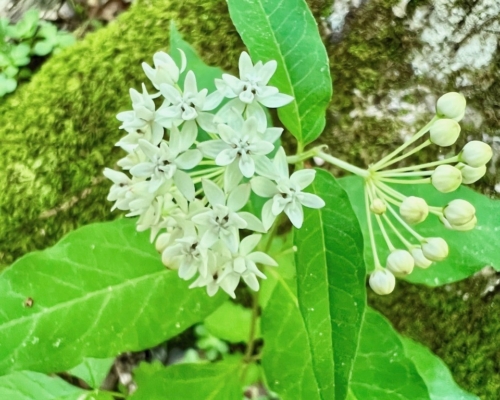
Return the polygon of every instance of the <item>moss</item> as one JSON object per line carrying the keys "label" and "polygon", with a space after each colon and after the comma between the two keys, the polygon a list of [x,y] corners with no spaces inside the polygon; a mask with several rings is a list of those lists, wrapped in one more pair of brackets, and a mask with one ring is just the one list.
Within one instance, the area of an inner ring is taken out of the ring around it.
{"label": "moss", "polygon": [[497,304],[500,299],[498,289],[485,295],[485,289],[489,283],[487,278],[479,276],[465,281],[439,288],[432,288],[400,282],[393,294],[383,297],[370,294],[370,303],[388,316],[399,331],[412,338],[426,345],[446,362],[458,383],[466,389],[478,395],[483,399],[496,399],[500,390],[500,356],[497,345],[500,341],[500,317]]}

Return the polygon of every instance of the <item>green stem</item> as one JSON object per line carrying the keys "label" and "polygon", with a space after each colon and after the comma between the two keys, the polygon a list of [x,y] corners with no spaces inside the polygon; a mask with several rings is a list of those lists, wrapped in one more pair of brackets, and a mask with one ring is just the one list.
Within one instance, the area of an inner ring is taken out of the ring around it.
{"label": "green stem", "polygon": [[407,184],[411,185],[416,184],[426,184],[430,182],[430,178],[416,179],[407,180],[403,179],[394,179],[382,177],[378,179],[383,182],[393,183],[398,184]]}
{"label": "green stem", "polygon": [[426,168],[432,167],[455,162],[459,161],[459,156],[453,156],[453,157],[446,159],[427,163],[414,166],[405,167],[391,170],[383,171],[379,172],[379,174],[391,172],[391,173],[400,172],[419,170]]}
{"label": "green stem", "polygon": [[430,139],[428,139],[420,145],[416,147],[410,151],[396,158],[391,160],[378,168],[379,170],[387,167],[397,162],[402,160],[415,153],[426,147],[431,144],[431,143]]}
{"label": "green stem", "polygon": [[383,216],[385,220],[392,230],[398,237],[403,244],[410,250],[413,246],[414,247],[410,242],[406,240],[402,234],[395,228],[394,224],[390,221],[389,217],[385,214]]}
{"label": "green stem", "polygon": [[342,160],[330,155],[323,152],[324,151],[319,151],[317,155],[320,158],[329,163],[354,174],[366,178],[370,176],[370,171],[362,169]]}
{"label": "green stem", "polygon": [[437,119],[440,119],[435,115],[432,120],[427,124],[419,131],[408,141],[404,143],[399,147],[376,163],[370,168],[373,170],[377,170],[387,162],[399,153],[405,149],[417,140],[427,133],[427,132]]}
{"label": "green stem", "polygon": [[382,267],[379,260],[377,251],[376,246],[373,229],[371,217],[371,212],[369,206],[369,196],[368,192],[369,188],[368,189],[365,184],[365,206],[367,218],[369,232],[370,242],[371,245],[374,262],[375,269],[381,269]]}
{"label": "green stem", "polygon": [[418,171],[408,172],[394,173],[390,171],[384,172],[386,171],[378,172],[377,171],[377,176],[384,177],[405,177],[426,176],[430,176],[435,171],[433,170],[429,171]]}
{"label": "green stem", "polygon": [[323,146],[318,146],[308,150],[308,151],[301,153],[299,153],[299,148],[296,155],[286,157],[288,163],[291,164],[297,164],[302,162],[306,160],[307,159],[317,156],[318,152],[323,148],[327,146],[321,145]]}

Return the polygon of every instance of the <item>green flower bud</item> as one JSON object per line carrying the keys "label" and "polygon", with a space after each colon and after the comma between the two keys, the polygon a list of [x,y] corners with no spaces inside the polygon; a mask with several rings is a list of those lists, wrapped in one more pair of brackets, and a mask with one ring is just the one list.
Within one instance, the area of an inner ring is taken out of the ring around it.
{"label": "green flower bud", "polygon": [[444,207],[443,213],[447,221],[453,226],[459,225],[463,225],[469,223],[475,216],[476,211],[473,205],[465,200],[459,199],[455,199],[450,202],[446,207]]}
{"label": "green flower bud", "polygon": [[407,223],[412,224],[417,224],[423,221],[427,218],[429,211],[428,206],[425,200],[421,198],[413,196],[408,196],[410,197],[405,198],[400,206],[400,215]]}
{"label": "green flower bud", "polygon": [[422,249],[419,246],[418,248],[414,248],[410,251],[414,259],[415,265],[416,266],[420,268],[425,269],[431,266],[432,265],[432,261],[426,258],[423,253]]}
{"label": "green flower bud", "polygon": [[370,286],[374,292],[380,295],[386,295],[392,293],[395,287],[395,278],[393,274],[389,270],[385,269],[380,269],[375,271],[370,275],[369,282]]}
{"label": "green flower bud", "polygon": [[160,253],[161,253],[165,250],[169,243],[171,238],[171,234],[169,233],[161,233],[156,240],[155,245],[156,250]]}
{"label": "green flower bud", "polygon": [[428,238],[423,241],[421,245],[423,256],[429,260],[434,261],[441,261],[445,259],[448,255],[449,251],[448,245],[444,239],[437,237],[432,238]]}
{"label": "green flower bud", "polygon": [[448,165],[439,165],[435,170],[431,176],[431,182],[434,187],[442,193],[446,193],[451,192],[457,189],[460,185],[462,181],[462,176],[460,170],[455,167]]}
{"label": "green flower bud", "polygon": [[410,253],[406,250],[397,249],[392,251],[388,257],[386,267],[392,272],[396,274],[408,275],[412,272],[415,264],[414,259]]}
{"label": "green flower bud", "polygon": [[474,229],[477,223],[477,218],[475,215],[470,221],[464,224],[460,225],[454,225],[450,223],[447,219],[443,217],[440,219],[441,221],[447,229],[458,231],[468,231]]}
{"label": "green flower bud", "polygon": [[465,97],[461,94],[456,92],[451,92],[442,96],[438,99],[436,107],[437,111],[437,115],[442,118],[446,118],[453,119],[456,121],[460,121],[465,113],[466,101]]}
{"label": "green flower bud", "polygon": [[477,181],[483,177],[485,175],[486,171],[486,166],[484,165],[481,166],[476,168],[468,166],[468,165],[460,163],[457,167],[460,169],[462,176],[462,183],[465,184],[471,184]]}
{"label": "green flower bud", "polygon": [[456,142],[460,133],[461,129],[460,125],[455,121],[451,119],[440,119],[435,122],[430,129],[430,138],[431,142],[438,145],[443,147],[450,146]]}
{"label": "green flower bud", "polygon": [[492,157],[492,150],[489,145],[485,143],[480,141],[474,140],[466,144],[459,155],[459,160],[467,164],[471,167],[477,168],[482,166],[486,164]]}
{"label": "green flower bud", "polygon": [[372,202],[370,206],[370,210],[374,213],[380,215],[385,213],[387,208],[386,203],[382,200],[378,198],[375,198]]}

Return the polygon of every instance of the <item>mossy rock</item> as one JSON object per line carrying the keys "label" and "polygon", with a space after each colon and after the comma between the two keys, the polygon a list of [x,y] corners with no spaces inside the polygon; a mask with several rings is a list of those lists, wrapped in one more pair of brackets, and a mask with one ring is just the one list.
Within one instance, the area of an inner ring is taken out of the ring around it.
{"label": "mossy rock", "polygon": [[[154,52],[167,49],[169,27],[172,18],[187,41],[193,44],[207,62],[233,72],[243,45],[230,21],[225,0],[144,0],[138,2],[118,20],[49,60],[30,82],[1,104],[0,146],[0,265],[7,265],[25,253],[52,245],[66,233],[85,224],[117,217],[110,212],[110,205],[105,199],[110,184],[101,177],[103,168],[114,164],[123,154],[112,145],[123,135],[115,118],[117,112],[129,108],[128,89],[132,87],[138,88],[144,79],[141,62],[150,61]],[[391,94],[401,96],[401,101],[418,109],[413,122],[421,123],[431,115],[431,106],[419,110],[418,105],[446,91],[453,90],[457,72],[442,80],[415,75],[408,58],[410,53],[424,47],[415,33],[407,29],[408,21],[420,7],[429,7],[431,0],[413,0],[407,7],[407,18],[395,19],[393,8],[398,2],[391,0],[371,0],[348,14],[342,32],[333,34],[324,29],[323,34],[330,57],[334,88],[334,96],[327,115],[328,123],[321,141],[328,144],[334,154],[360,165],[370,163],[401,141],[401,132],[416,129],[407,120],[406,111],[388,107]],[[428,289],[401,284],[397,293],[377,303],[398,327],[416,339],[426,343],[449,363],[458,382],[473,392],[495,399],[498,386],[495,380],[497,360],[491,345],[497,340],[500,325],[493,315],[493,295],[480,301],[456,303],[454,294],[443,289]],[[499,115],[497,104],[500,91],[494,67],[500,65],[497,57],[476,75],[479,85],[463,88],[474,110],[481,110],[482,124],[478,133],[472,120],[465,123],[464,130],[469,134],[495,134]],[[328,0],[309,1],[317,17],[324,16],[331,4]],[[470,316],[474,312],[479,316],[467,335],[460,335],[462,325],[471,323]],[[471,280],[459,284],[471,293],[477,284]],[[414,318],[415,308],[423,310],[421,325]],[[423,161],[437,156],[435,151],[421,155]],[[446,328],[458,335],[444,338],[442,330]],[[438,325],[438,321],[453,321],[453,326]],[[486,182],[491,185],[496,178],[492,174]],[[464,3],[463,7],[472,10],[473,4]]]}

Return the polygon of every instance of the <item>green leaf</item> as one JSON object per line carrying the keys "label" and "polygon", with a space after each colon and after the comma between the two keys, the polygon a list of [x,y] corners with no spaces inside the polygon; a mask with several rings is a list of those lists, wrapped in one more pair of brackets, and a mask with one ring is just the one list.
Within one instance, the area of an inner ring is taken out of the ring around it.
{"label": "green leaf", "polygon": [[[249,309],[229,301],[225,301],[221,306],[205,319],[204,324],[206,328],[210,333],[218,338],[225,340],[232,343],[247,342],[250,334],[250,327],[252,316],[252,311]],[[256,338],[260,338],[260,323],[258,320],[257,325]]]}
{"label": "green leaf", "polygon": [[64,48],[72,45],[76,42],[76,38],[71,33],[65,32],[58,32],[56,39],[57,45],[60,48]]}
{"label": "green leaf", "polygon": [[14,78],[10,78],[1,73],[0,74],[0,97],[2,97],[6,94],[8,93],[12,93],[17,87],[17,82]]}
{"label": "green leaf", "polygon": [[350,388],[353,396],[360,400],[384,400],[388,399],[409,400],[419,400],[430,399],[426,385],[411,360],[406,357],[404,348],[399,336],[385,318],[371,308],[367,308],[361,332],[359,347],[352,375]]}
{"label": "green leaf", "polygon": [[82,389],[71,385],[59,377],[50,377],[44,374],[28,371],[21,371],[0,377],[0,398],[7,400],[54,400],[63,397],[71,396],[75,399],[87,392]]}
{"label": "green leaf", "polygon": [[32,38],[35,34],[36,30],[38,26],[39,16],[39,11],[35,9],[32,9],[25,12],[21,20],[16,24],[15,29],[12,33],[16,35],[11,37],[18,39],[27,39]]}
{"label": "green leaf", "polygon": [[221,78],[223,71],[219,68],[206,65],[190,44],[183,40],[180,34],[177,30],[174,23],[172,21],[170,29],[170,55],[179,67],[181,64],[181,56],[178,49],[182,50],[186,55],[187,67],[180,79],[180,83],[183,83],[186,74],[190,69],[195,73],[197,81],[198,89],[205,88],[210,92],[215,91],[215,86],[214,79]]}
{"label": "green leaf", "polygon": [[30,47],[28,44],[24,43],[20,43],[12,48],[10,54],[10,56],[13,61],[13,65],[18,66],[24,66],[28,64],[29,64],[30,60],[29,53],[30,55]]}
{"label": "green leaf", "polygon": [[184,400],[188,399],[205,400],[214,399],[241,400],[243,396],[242,386],[240,382],[241,368],[241,362],[223,362],[211,364],[184,364],[165,367],[158,363],[152,364],[142,363],[134,372],[136,382],[138,389],[129,399],[133,400]]}
{"label": "green leaf", "polygon": [[[500,241],[500,201],[491,199],[464,186],[460,187],[457,191],[446,194],[437,191],[433,186],[429,185],[390,185],[406,195],[412,195],[424,198],[432,206],[444,206],[453,199],[460,198],[469,201],[475,206],[478,223],[474,230],[466,232],[459,232],[446,229],[435,216],[431,215],[422,223],[417,225],[413,228],[424,237],[442,237],[447,241],[450,250],[448,258],[443,261],[436,263],[427,269],[416,268],[406,279],[414,283],[421,283],[431,286],[437,286],[465,279],[489,264],[500,271],[500,253],[497,248]],[[361,178],[351,176],[338,180],[348,193],[361,225],[365,239],[365,259],[370,271],[373,267],[373,261],[367,228],[363,189],[363,182]],[[384,263],[389,252],[379,229],[375,223],[374,228],[381,262]],[[391,240],[396,245],[402,246],[397,237],[388,230]],[[404,235],[410,240],[410,234]]]}
{"label": "green leaf", "polygon": [[262,364],[268,384],[273,391],[279,394],[282,400],[302,399],[313,400],[320,400],[319,388],[313,371],[311,355],[305,326],[298,308],[297,299],[293,294],[293,290],[285,284],[285,280],[279,280],[261,317],[261,327],[264,340],[264,346],[262,354]]}
{"label": "green leaf", "polygon": [[101,359],[97,358],[85,358],[83,362],[69,370],[68,373],[85,381],[90,387],[95,389],[99,388],[107,376],[110,370],[115,358],[114,357],[110,358]]}
{"label": "green leaf", "polygon": [[478,397],[463,390],[455,383],[449,370],[445,363],[438,357],[433,354],[428,348],[408,338],[400,336],[400,339],[403,345],[406,356],[413,362],[422,378],[427,385],[431,400],[478,400]]}
{"label": "green leaf", "polygon": [[209,298],[203,289],[188,290],[188,283],[180,279],[175,271],[169,271],[163,266],[153,245],[149,243],[148,233],[136,233],[134,220],[123,219],[111,222],[89,225],[69,234],[54,247],[41,252],[30,253],[0,273],[0,375],[14,370],[27,369],[43,372],[64,371],[80,363],[84,357],[107,358],[125,351],[136,351],[152,347],[177,334],[207,316],[225,300],[224,295]]}
{"label": "green leaf", "polygon": [[294,229],[294,243],[297,248],[295,256],[299,305],[307,328],[309,345],[313,356],[313,364],[323,399],[343,399],[347,396],[348,382],[356,355],[358,340],[366,304],[366,273],[363,257],[363,240],[361,231],[347,194],[328,171],[317,169],[316,178],[307,191],[317,195],[325,201],[325,207],[317,209],[304,208],[304,223],[301,229]]}
{"label": "green leaf", "polygon": [[302,145],[312,142],[320,135],[325,125],[325,111],[331,98],[332,90],[328,57],[324,46],[321,40],[316,22],[304,0],[228,0],[229,11],[232,20],[255,62],[260,60],[264,62],[274,59],[278,64],[278,69],[269,83],[279,88],[281,92],[294,96],[294,101],[288,105],[279,109],[278,114],[285,127],[293,134]]}
{"label": "green leaf", "polygon": [[37,42],[33,48],[33,54],[40,56],[45,56],[52,52],[54,46],[52,42],[48,40],[42,40]]}

